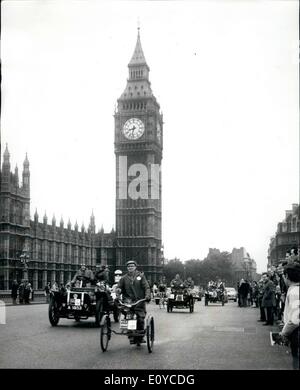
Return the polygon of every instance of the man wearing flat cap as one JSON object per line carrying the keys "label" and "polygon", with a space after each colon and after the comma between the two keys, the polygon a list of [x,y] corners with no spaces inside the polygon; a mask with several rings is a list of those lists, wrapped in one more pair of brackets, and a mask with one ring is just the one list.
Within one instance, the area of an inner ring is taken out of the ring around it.
{"label": "man wearing flat cap", "polygon": [[[118,284],[118,290],[121,295],[122,293],[123,300],[132,303],[137,301],[141,299],[146,299],[147,302],[150,302],[151,298],[150,287],[148,282],[143,272],[137,271],[137,263],[133,260],[129,260],[126,264],[128,272],[121,278]],[[144,322],[146,311],[145,302],[143,302],[136,306],[134,310],[137,316],[137,330],[144,330]],[[142,336],[134,339],[130,339],[130,343],[132,344],[145,342]]]}
{"label": "man wearing flat cap", "polygon": [[286,297],[284,312],[283,316],[284,326],[280,334],[283,339],[288,339],[290,343],[291,348],[291,352],[293,359],[293,369],[300,369],[299,359],[300,355],[299,348],[300,331],[299,330],[300,298],[299,289],[300,291],[300,264],[297,262],[287,264],[284,268],[284,279],[288,289]]}

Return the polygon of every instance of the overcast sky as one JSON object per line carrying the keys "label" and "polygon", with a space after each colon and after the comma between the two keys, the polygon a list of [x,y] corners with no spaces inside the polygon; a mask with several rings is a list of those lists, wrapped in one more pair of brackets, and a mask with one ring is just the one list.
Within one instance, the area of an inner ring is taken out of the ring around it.
{"label": "overcast sky", "polygon": [[54,212],[58,223],[61,218],[87,226],[93,209],[97,227],[110,231],[115,222],[114,106],[126,86],[129,63],[136,43],[138,19],[141,27],[141,42],[150,71],[152,89],[164,114],[164,150],[162,167],[163,189],[163,240],[166,258],[205,258],[210,247],[231,251],[233,247],[244,246],[257,263],[259,272],[266,269],[269,240],[292,203],[299,202],[298,33],[298,2],[294,1],[125,1],[2,1],[2,36],[1,49],[2,71],[2,112],[1,118],[2,144],[8,143],[13,170],[18,163],[20,177],[24,158],[27,151],[31,173],[31,216],[37,210],[41,221],[46,210],[50,223]]}

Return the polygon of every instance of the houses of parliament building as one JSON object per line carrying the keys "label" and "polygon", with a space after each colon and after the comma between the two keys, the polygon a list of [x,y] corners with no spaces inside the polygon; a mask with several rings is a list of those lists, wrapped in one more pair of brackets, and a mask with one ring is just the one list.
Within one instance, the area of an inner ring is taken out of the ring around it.
{"label": "houses of parliament building", "polygon": [[[77,222],[73,228],[69,220],[66,225],[63,220],[57,221],[54,216],[50,222],[45,214],[41,223],[36,210],[32,221],[30,217],[30,176],[29,161],[26,155],[23,165],[22,176],[20,181],[18,168],[11,170],[9,149],[6,144],[1,163],[0,190],[0,290],[9,290],[14,279],[20,281],[24,275],[24,267],[26,267],[28,278],[34,289],[43,289],[47,282],[65,283],[70,281],[82,263],[94,271],[96,264],[107,264],[112,272],[116,269],[126,270],[126,261],[134,258],[150,282],[159,279],[162,271],[161,210],[161,173],[153,168],[161,165],[163,145],[163,119],[159,104],[152,92],[149,77],[149,69],[142,49],[139,30],[133,55],[128,65],[129,74],[124,92],[118,100],[115,115],[114,144],[116,160],[116,214],[115,229],[108,233],[101,230],[96,232],[95,217],[91,214],[89,226],[79,228]],[[139,171],[139,176],[134,178],[133,171],[136,176]],[[142,177],[142,181],[138,182],[138,177]]]}

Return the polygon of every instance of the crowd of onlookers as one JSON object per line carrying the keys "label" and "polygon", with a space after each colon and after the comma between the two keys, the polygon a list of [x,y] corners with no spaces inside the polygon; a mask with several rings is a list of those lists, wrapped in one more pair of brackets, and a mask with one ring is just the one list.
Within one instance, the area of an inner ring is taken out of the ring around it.
{"label": "crowd of onlookers", "polygon": [[17,303],[17,297],[19,300],[19,304],[28,304],[32,301],[34,300],[34,291],[31,285],[28,280],[24,279],[22,279],[20,284],[15,280],[13,281],[12,286],[11,292],[12,302],[15,306]]}
{"label": "crowd of onlookers", "polygon": [[248,307],[250,306],[260,308],[260,317],[259,321],[266,322],[266,325],[274,325],[274,319],[282,323],[285,299],[287,291],[287,287],[283,277],[284,268],[281,263],[278,267],[272,266],[270,271],[262,273],[262,275],[259,281],[254,281],[250,282],[246,279],[241,279],[237,286],[238,296],[238,305],[241,307]]}
{"label": "crowd of onlookers", "polygon": [[299,256],[294,252],[287,255],[286,260],[280,263],[276,266],[272,266],[267,272],[263,272],[259,282],[254,281],[250,282],[243,278],[238,284],[238,303],[240,307],[247,307],[251,306],[259,308],[260,317],[257,322],[263,322],[263,326],[270,326],[277,325],[279,330],[279,335],[278,339],[282,345],[290,345],[293,359],[293,368],[299,369],[299,341],[300,337],[299,326],[299,319],[300,303],[299,298],[300,288],[299,284],[300,280],[300,263]]}

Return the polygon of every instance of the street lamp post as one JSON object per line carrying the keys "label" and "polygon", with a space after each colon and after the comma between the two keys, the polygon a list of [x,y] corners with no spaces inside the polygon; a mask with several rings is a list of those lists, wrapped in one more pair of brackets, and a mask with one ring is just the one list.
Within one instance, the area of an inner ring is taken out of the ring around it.
{"label": "street lamp post", "polygon": [[27,249],[23,249],[21,256],[20,254],[20,259],[23,265],[23,277],[22,279],[28,280],[28,268],[29,256],[28,251]]}

